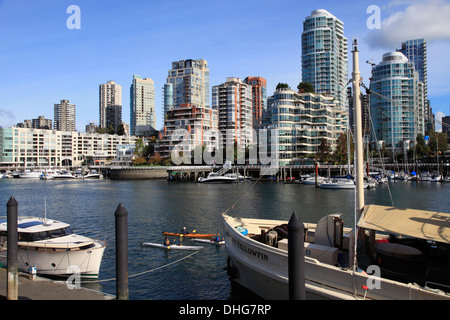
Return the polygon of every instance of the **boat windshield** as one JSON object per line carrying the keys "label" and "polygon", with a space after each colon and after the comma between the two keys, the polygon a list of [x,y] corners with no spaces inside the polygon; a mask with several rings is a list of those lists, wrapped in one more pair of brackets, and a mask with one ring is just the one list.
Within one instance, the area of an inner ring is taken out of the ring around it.
{"label": "boat windshield", "polygon": [[45,231],[33,233],[19,233],[19,241],[28,241],[26,242],[45,240],[57,238],[73,234],[73,232],[70,227],[64,227],[66,228],[54,229],[56,230]]}

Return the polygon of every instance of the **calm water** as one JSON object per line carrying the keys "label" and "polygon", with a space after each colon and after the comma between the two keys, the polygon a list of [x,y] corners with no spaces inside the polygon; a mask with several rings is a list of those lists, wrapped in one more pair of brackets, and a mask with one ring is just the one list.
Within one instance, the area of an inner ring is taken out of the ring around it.
{"label": "calm water", "polygon": [[[227,254],[225,248],[204,244],[204,249],[182,261],[154,271],[150,271],[176,261],[193,253],[189,251],[170,252],[156,248],[140,247],[143,241],[162,243],[162,231],[178,232],[184,227],[191,231],[195,230],[199,233],[224,233],[221,214],[242,196],[242,199],[227,213],[233,216],[252,217],[288,220],[295,210],[305,222],[316,222],[325,215],[338,212],[342,213],[346,226],[353,227],[354,192],[347,190],[324,190],[305,185],[262,182],[255,184],[179,184],[162,181],[53,181],[2,179],[0,183],[0,200],[4,205],[2,215],[6,215],[6,204],[13,195],[19,203],[19,215],[29,215],[40,216],[47,198],[47,217],[70,223],[75,232],[94,232],[108,241],[109,245],[106,249],[100,272],[100,282],[87,286],[115,295],[115,274],[114,213],[119,203],[123,203],[128,212],[129,244],[129,289],[130,299],[140,300],[149,299],[172,300],[211,299],[218,300],[242,298],[242,293],[232,290],[225,271]],[[395,206],[450,212],[450,184],[432,183],[394,182],[365,192],[366,204],[392,205],[388,190],[391,190]],[[185,244],[193,244],[188,239]]]}

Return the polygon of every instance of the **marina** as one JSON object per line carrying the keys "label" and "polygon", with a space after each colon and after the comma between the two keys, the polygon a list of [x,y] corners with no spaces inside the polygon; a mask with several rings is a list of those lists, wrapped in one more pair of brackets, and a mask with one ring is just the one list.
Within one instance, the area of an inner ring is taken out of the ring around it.
{"label": "marina", "polygon": [[[98,234],[110,244],[114,242],[114,213],[119,202],[123,203],[129,214],[129,287],[131,300],[214,300],[245,299],[249,297],[248,292],[232,286],[225,270],[228,255],[225,246],[208,245],[177,237],[170,238],[172,243],[194,246],[203,246],[203,250],[193,251],[155,249],[141,246],[141,242],[163,243],[163,231],[181,230],[185,225],[189,231],[225,235],[222,212],[241,199],[228,214],[248,218],[288,220],[294,210],[305,221],[318,222],[324,214],[342,213],[346,228],[354,225],[354,190],[328,190],[302,184],[275,182],[225,184],[177,183],[149,180],[144,181],[84,180],[73,180],[5,179],[0,181],[0,199],[5,205],[11,195],[19,202],[19,216],[36,215],[36,207],[42,208],[44,204],[43,198],[47,198],[47,215],[49,219],[64,221],[72,226],[74,232],[86,232]],[[391,206],[391,192],[395,207],[448,212],[450,184],[395,180],[364,191],[366,203]],[[87,288],[115,295],[115,245],[109,245],[104,253],[98,280],[81,284]]]}

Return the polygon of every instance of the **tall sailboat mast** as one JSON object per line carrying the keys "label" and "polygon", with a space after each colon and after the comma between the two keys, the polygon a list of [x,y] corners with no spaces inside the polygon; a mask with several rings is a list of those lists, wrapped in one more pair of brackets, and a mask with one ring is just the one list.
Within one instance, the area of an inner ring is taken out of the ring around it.
{"label": "tall sailboat mast", "polygon": [[357,41],[356,38],[353,42],[353,68],[352,79],[353,89],[354,125],[355,147],[355,162],[356,168],[355,172],[356,192],[356,210],[357,214],[356,218],[359,219],[365,204],[364,201],[364,185],[363,151],[362,126],[362,115],[360,95],[360,82],[359,59],[359,53],[357,47]]}

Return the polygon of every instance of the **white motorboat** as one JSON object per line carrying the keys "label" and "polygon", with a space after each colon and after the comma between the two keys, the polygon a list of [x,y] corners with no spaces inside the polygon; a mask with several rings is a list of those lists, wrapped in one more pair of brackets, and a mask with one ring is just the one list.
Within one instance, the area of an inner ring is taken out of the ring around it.
{"label": "white motorboat", "polygon": [[40,177],[41,180],[53,180],[56,175],[58,175],[58,172],[55,170],[50,169],[48,170],[44,170]]}
{"label": "white motorboat", "polygon": [[41,175],[43,172],[40,170],[32,170],[26,169],[25,171],[19,174],[19,178],[26,179],[39,179]]}
{"label": "white motorboat", "polygon": [[96,171],[98,170],[91,170],[90,172],[83,176],[83,179],[103,179],[103,175],[100,173]]}
{"label": "white motorboat", "polygon": [[428,172],[422,172],[419,177],[419,181],[431,181],[431,174]]}
{"label": "white motorboat", "polygon": [[234,183],[238,181],[235,176],[230,176],[222,175],[216,172],[210,172],[206,178],[202,177],[201,176],[198,180],[198,182],[203,183]]}
{"label": "white motorboat", "polygon": [[[45,218],[29,217],[19,217],[18,222],[18,234],[19,238],[18,245],[18,267],[20,271],[28,272],[30,268],[34,266],[38,275],[60,277],[68,277],[75,273],[79,273],[81,278],[88,279],[98,279],[101,262],[106,245],[106,241],[95,240],[89,237],[73,233],[69,224],[54,220],[50,220]],[[7,264],[6,256],[7,248],[7,219],[4,217],[0,219],[0,250],[5,254],[2,254],[0,260],[3,266]]]}
{"label": "white motorboat", "polygon": [[432,182],[442,182],[443,180],[442,175],[437,172],[433,172],[430,176],[430,177],[429,181]]}
{"label": "white motorboat", "polygon": [[[317,224],[305,223],[305,249],[304,266],[306,298],[396,300],[420,300],[435,299],[450,300],[450,262],[448,256],[450,249],[450,213],[406,209],[364,204],[364,189],[363,145],[361,120],[360,85],[358,53],[355,41],[353,53],[354,62],[353,77],[355,120],[355,160],[356,164],[355,221],[353,228],[346,228],[340,214],[324,214]],[[269,220],[228,216],[228,210],[223,213],[226,249],[228,253],[227,272],[231,280],[236,282],[265,299],[289,299],[288,244],[287,221]]]}
{"label": "white motorboat", "polygon": [[345,178],[331,178],[322,182],[319,187],[325,189],[355,189],[355,184],[353,180]]}
{"label": "white motorboat", "polygon": [[70,171],[64,170],[58,174],[54,175],[54,179],[58,180],[67,179],[76,179],[76,178]]}
{"label": "white motorboat", "polygon": [[12,174],[9,172],[5,172],[0,175],[1,177],[1,179],[9,179],[13,178]]}
{"label": "white motorboat", "polygon": [[231,173],[223,175],[226,177],[230,177],[234,179],[234,180],[238,182],[242,182],[245,181],[246,178],[245,177],[238,173]]}
{"label": "white motorboat", "polygon": [[[300,183],[307,185],[315,185],[316,183],[316,178],[314,174],[312,174],[312,175],[300,181]],[[317,180],[319,185],[326,180],[328,179],[326,178],[321,176],[317,176]]]}

